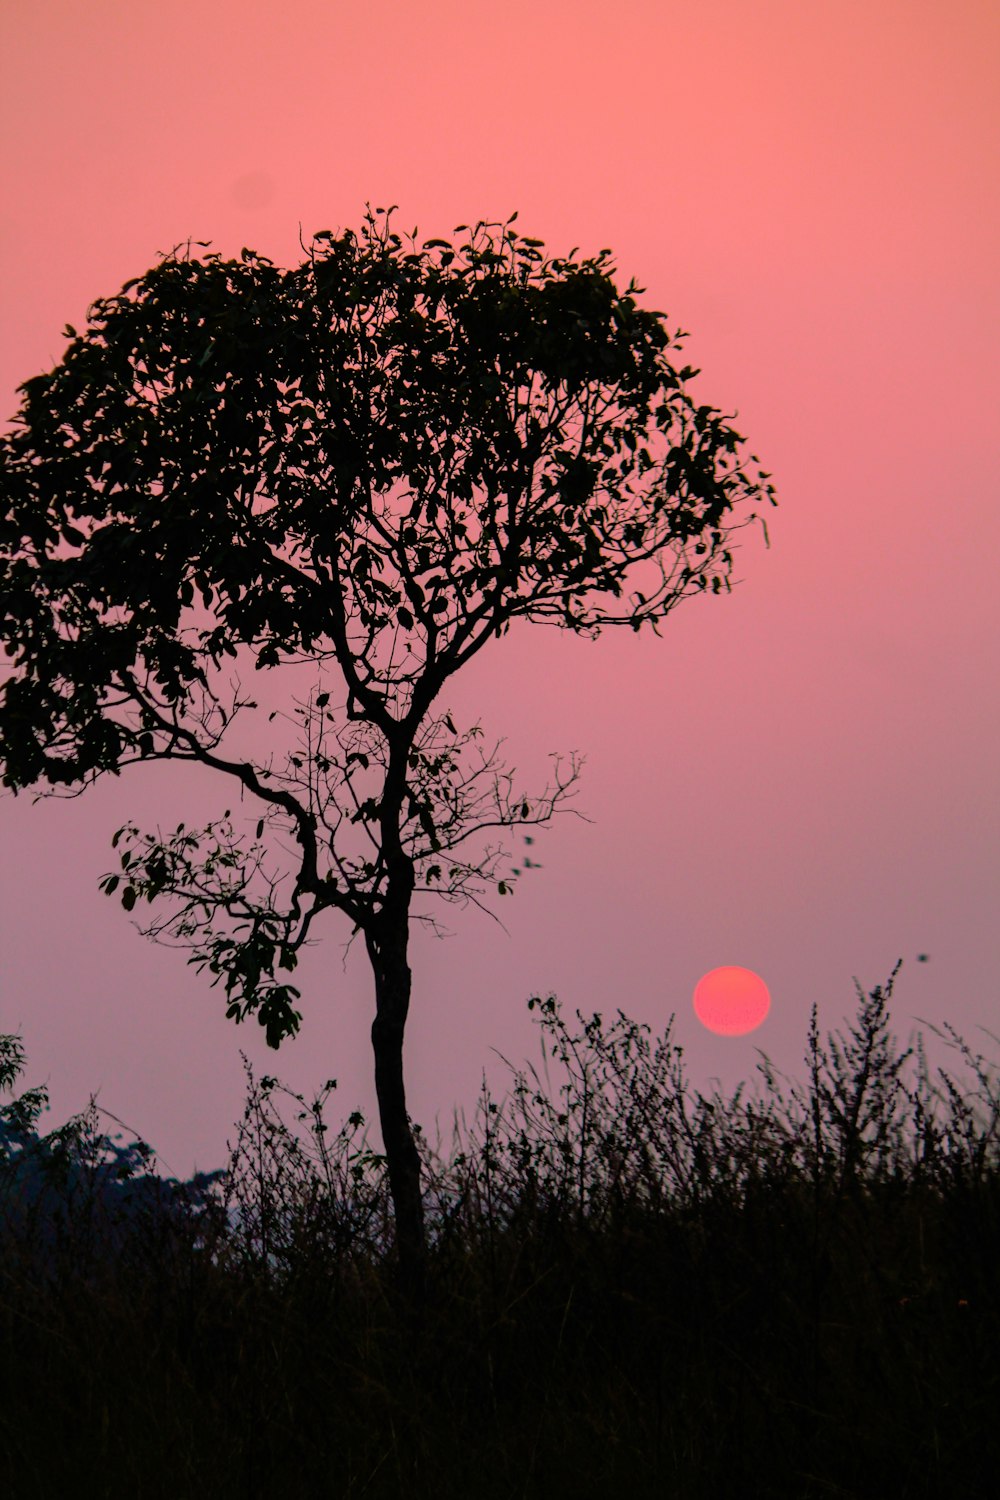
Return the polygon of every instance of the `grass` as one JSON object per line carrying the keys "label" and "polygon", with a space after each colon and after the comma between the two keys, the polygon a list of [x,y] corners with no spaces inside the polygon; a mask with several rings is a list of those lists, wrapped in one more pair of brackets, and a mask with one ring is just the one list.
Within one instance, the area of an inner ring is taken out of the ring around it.
{"label": "grass", "polygon": [[[248,1070],[247,1102],[227,1171],[189,1184],[159,1184],[143,1151],[113,1144],[92,1113],[53,1146],[32,1135],[30,1109],[0,1140],[0,1205],[6,1204],[0,1295],[0,1491],[22,1500],[58,1497],[424,1497],[721,1497],[989,1497],[999,1468],[1000,1087],[992,1067],[945,1027],[959,1072],[929,1066],[922,1044],[900,1051],[889,1028],[893,981],[865,996],[846,1031],[821,1036],[814,1012],[801,1085],[761,1064],[753,1087],[706,1097],[691,1088],[670,1030],[657,1040],[620,1012],[611,1024],[596,1015],[572,1031],[554,999],[534,1000],[546,1067],[516,1071],[503,1101],[483,1091],[476,1118],[445,1157],[421,1136],[432,1234],[429,1305],[416,1319],[396,1294],[384,1162],[368,1148],[360,1115],[327,1129],[328,1089],[310,1103]],[[24,1059],[7,1051],[8,1085]],[[548,1060],[563,1082],[549,1086]]]}

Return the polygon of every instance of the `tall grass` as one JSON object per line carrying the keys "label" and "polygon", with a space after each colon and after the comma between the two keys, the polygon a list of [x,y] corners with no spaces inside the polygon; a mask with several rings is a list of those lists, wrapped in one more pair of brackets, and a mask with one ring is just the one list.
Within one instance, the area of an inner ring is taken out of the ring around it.
{"label": "tall grass", "polygon": [[[0,1137],[0,1202],[6,1201],[0,1300],[0,1484],[13,1496],[490,1496],[825,1497],[992,1496],[999,1467],[1000,1084],[994,1067],[945,1026],[955,1070],[930,1065],[922,1041],[900,1050],[889,1026],[894,976],[859,1002],[849,1025],[823,1037],[812,1013],[802,1082],[784,1078],[764,1059],[753,1081],[728,1096],[692,1089],[670,1026],[658,1039],[622,1013],[568,1023],[554,997],[529,1001],[539,1026],[543,1067],[516,1070],[502,1100],[484,1086],[472,1127],[457,1121],[448,1152],[421,1137],[431,1238],[428,1306],[417,1317],[396,1292],[387,1176],[357,1113],[334,1131],[325,1121],[332,1085],[310,1102],[248,1068],[247,1101],[226,1172],[153,1192],[152,1162],[103,1136],[96,1116],[79,1123],[65,1177],[31,1199],[26,1160],[49,1149],[22,1118],[17,1149]],[[111,1162],[132,1199],[78,1187]]]}

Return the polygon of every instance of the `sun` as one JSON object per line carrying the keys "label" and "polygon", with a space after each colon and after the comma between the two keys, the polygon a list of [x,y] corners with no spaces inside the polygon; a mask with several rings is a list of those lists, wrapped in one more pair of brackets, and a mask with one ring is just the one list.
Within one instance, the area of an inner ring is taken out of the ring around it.
{"label": "sun", "polygon": [[723,966],[706,973],[694,988],[693,1003],[695,1013],[704,1026],[715,1034],[725,1036],[742,1036],[756,1029],[765,1020],[770,1008],[770,995],[764,980],[752,970],[737,966]]}

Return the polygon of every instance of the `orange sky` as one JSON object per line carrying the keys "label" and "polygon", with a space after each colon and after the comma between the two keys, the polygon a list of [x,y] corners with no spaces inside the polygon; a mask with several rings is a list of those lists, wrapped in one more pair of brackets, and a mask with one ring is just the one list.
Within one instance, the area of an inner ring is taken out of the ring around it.
{"label": "orange sky", "polygon": [[[593,821],[565,820],[539,839],[540,869],[501,910],[510,936],[474,912],[445,915],[456,936],[444,944],[417,936],[409,1045],[410,1109],[428,1130],[474,1100],[483,1066],[498,1085],[507,1075],[490,1049],[538,1058],[526,998],[554,988],[568,1012],[622,1009],[658,1030],[673,1009],[694,1079],[735,1081],[753,1067],[755,1045],[795,1070],[813,1000],[832,1025],[852,1006],[852,974],[872,986],[903,956],[895,1014],[904,1037],[915,1017],[997,1027],[997,923],[997,414],[1000,11],[985,1],[728,0],[478,4],[478,0],[173,1],[14,0],[4,15],[0,221],[0,417],[14,413],[16,385],[61,357],[61,327],[189,235],[233,254],[247,243],[285,264],[297,258],[299,233],[358,225],[365,205],[400,204],[399,222],[428,236],[518,209],[520,227],[558,251],[608,246],[689,339],[705,400],[733,411],[780,488],[769,553],[754,534],[738,555],[742,584],[730,598],[685,604],[656,638],[608,637],[596,646],[538,628],[502,641],[456,685],[452,706],[503,736],[527,786],[544,778],[547,751],[579,749],[589,758],[578,805]],[[180,954],[148,945],[96,887],[111,865],[110,834],[125,818],[194,820],[227,806],[228,789],[153,767],[65,803],[2,802],[0,1029],[23,1031],[33,1081],[48,1077],[57,1120],[101,1087],[101,1101],[155,1142],[174,1171],[218,1165],[243,1096],[238,1048],[266,1062],[257,1027],[235,1028]],[[372,1110],[369,979],[361,952],[340,963],[346,934],[333,921],[305,965],[303,1037],[265,1065],[306,1090],[336,1075],[342,1107]],[[745,964],[767,979],[773,1006],[764,1028],[744,1040],[708,1037],[691,1014],[690,992],[705,969]]]}

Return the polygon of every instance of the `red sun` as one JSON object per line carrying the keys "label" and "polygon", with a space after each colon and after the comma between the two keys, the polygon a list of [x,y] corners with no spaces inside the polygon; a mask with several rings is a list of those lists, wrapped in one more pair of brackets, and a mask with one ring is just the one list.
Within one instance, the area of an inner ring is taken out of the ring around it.
{"label": "red sun", "polygon": [[765,1020],[770,1008],[770,996],[766,983],[754,971],[738,966],[723,966],[706,973],[699,981],[694,991],[693,1004],[697,1017],[707,1029],[721,1036],[742,1036],[756,1029]]}

